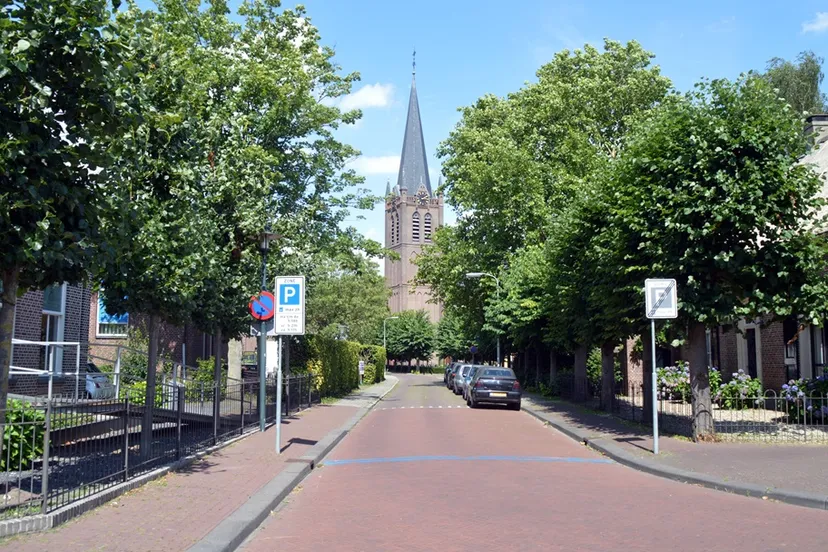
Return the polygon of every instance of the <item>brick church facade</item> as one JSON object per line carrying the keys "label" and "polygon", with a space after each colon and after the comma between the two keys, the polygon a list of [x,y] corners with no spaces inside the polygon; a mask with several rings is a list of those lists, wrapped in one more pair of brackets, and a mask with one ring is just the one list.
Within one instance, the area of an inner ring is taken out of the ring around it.
{"label": "brick church facade", "polygon": [[432,301],[430,286],[415,285],[417,267],[414,261],[425,245],[431,243],[433,232],[443,224],[444,205],[442,196],[434,191],[431,185],[417,95],[415,75],[412,80],[402,152],[397,183],[392,189],[389,185],[386,191],[385,216],[385,246],[400,255],[400,260],[385,262],[385,276],[387,285],[391,291],[389,306],[392,313],[410,310],[425,310],[433,323],[438,322],[442,314],[442,305]]}

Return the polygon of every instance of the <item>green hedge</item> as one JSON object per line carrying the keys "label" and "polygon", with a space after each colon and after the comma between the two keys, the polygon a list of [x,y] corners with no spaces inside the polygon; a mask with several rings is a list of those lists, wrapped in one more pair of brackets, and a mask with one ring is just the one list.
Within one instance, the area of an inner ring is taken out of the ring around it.
{"label": "green hedge", "polygon": [[308,347],[309,358],[307,364],[308,371],[315,376],[316,383],[323,396],[343,396],[359,386],[359,372],[358,365],[362,348],[360,344],[353,342],[341,340],[336,340],[319,336],[314,336],[309,340]]}
{"label": "green hedge", "polygon": [[365,361],[365,368],[363,380],[364,384],[370,384],[382,382],[385,378],[385,368],[387,360],[385,349],[380,346],[368,345],[363,347],[360,357]]}
{"label": "green hedge", "polygon": [[[140,381],[132,383],[121,385],[119,398],[122,400],[128,398],[131,404],[144,406],[146,402],[146,395],[147,385],[145,381]],[[161,407],[163,403],[163,386],[159,384],[155,387],[156,391],[154,399],[154,403],[156,407]]]}

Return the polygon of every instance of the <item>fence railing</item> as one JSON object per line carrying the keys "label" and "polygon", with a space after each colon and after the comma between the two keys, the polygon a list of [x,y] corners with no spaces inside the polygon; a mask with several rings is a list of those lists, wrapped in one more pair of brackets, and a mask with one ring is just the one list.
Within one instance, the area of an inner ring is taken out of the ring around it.
{"label": "fence railing", "polygon": [[[802,442],[828,444],[828,394],[810,393],[795,395],[769,390],[758,394],[714,399],[712,415],[714,429],[718,439],[735,441]],[[660,430],[678,435],[692,436],[692,417],[693,411],[690,397],[664,395],[657,398],[657,410]],[[643,385],[631,385],[627,391],[616,387],[610,411],[618,417],[651,426],[651,407]],[[600,385],[590,381],[578,383],[570,370],[558,374],[553,383],[545,389],[548,393],[565,399],[584,402],[593,408],[605,408],[600,403]]]}
{"label": "fence railing", "polygon": [[[157,385],[154,404],[147,406],[145,388],[135,387],[117,397],[104,400],[44,401],[32,403],[11,399],[6,412],[0,412],[4,437],[0,461],[0,520],[13,519],[50,512],[172,462],[255,429],[259,423],[259,380],[196,387],[162,382]],[[312,375],[302,374],[283,378],[283,415],[289,415],[322,400]],[[264,407],[267,421],[276,418],[276,377],[270,376],[264,381],[266,401]],[[151,427],[145,432],[145,420],[151,420]]]}

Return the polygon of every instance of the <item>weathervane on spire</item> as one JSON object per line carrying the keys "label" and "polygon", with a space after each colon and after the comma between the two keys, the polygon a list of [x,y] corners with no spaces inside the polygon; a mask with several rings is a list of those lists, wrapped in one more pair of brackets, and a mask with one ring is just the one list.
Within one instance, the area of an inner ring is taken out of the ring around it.
{"label": "weathervane on spire", "polygon": [[412,75],[415,75],[416,73],[416,47],[413,52],[412,59]]}

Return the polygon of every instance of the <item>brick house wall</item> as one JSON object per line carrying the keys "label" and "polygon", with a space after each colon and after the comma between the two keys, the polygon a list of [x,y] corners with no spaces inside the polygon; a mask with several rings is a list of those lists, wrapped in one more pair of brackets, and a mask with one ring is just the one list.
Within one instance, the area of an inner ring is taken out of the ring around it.
{"label": "brick house wall", "polygon": [[787,382],[787,372],[784,355],[785,351],[785,344],[783,330],[783,325],[780,321],[761,328],[761,335],[762,383],[766,389],[780,390],[782,385]]}
{"label": "brick house wall", "polygon": [[[213,356],[212,336],[203,333],[190,324],[180,327],[161,322],[159,330],[159,355],[169,358],[176,362],[182,362],[182,345],[186,345],[186,366],[195,367],[198,359],[206,359]],[[88,306],[88,331],[89,353],[96,363],[113,364],[117,354],[117,345],[127,345],[128,341],[125,337],[98,335],[97,315],[98,301],[97,292],[92,292],[89,297]],[[146,335],[148,326],[148,316],[139,314],[130,314],[129,321],[129,329],[138,328]],[[222,358],[226,360],[228,347],[225,343],[222,352]]]}
{"label": "brick house wall", "polygon": [[[82,286],[68,284],[65,288],[65,300],[63,304],[63,342],[81,342],[80,349],[70,346],[63,347],[61,367],[64,374],[73,373],[80,367],[81,377],[85,371],[87,355],[86,337],[88,333],[88,320],[85,314],[89,299],[89,291]],[[30,290],[17,300],[14,319],[14,339],[40,341],[44,339],[43,304],[43,290]],[[41,346],[17,344],[12,347],[12,366],[35,369],[43,369],[45,365],[45,348]],[[10,393],[37,394],[46,394],[48,385],[48,378],[36,375],[19,374],[10,376],[9,385]],[[76,378],[72,375],[53,381],[53,393],[66,395],[74,392]],[[83,378],[79,384],[83,387]]]}

